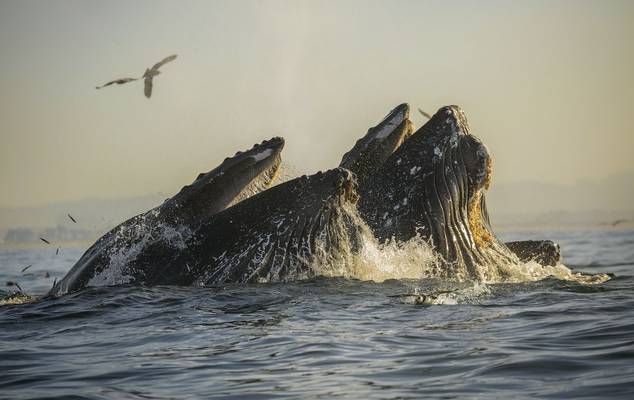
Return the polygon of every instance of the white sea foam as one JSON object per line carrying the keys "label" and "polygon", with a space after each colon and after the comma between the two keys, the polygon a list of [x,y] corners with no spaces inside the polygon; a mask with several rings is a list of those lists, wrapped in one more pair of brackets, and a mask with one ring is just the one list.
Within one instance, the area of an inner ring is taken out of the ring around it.
{"label": "white sea foam", "polygon": [[[379,243],[365,223],[358,214],[356,208],[344,205],[345,219],[352,222],[338,227],[341,231],[340,235],[343,239],[339,248],[334,250],[323,248],[317,250],[318,255],[313,263],[313,270],[317,275],[330,276],[338,276],[380,282],[389,279],[441,279],[446,281],[465,282],[464,276],[449,275],[444,263],[429,243],[418,236],[404,242],[392,240],[385,243]],[[480,275],[488,278],[478,283],[483,285],[499,283],[513,283],[537,281],[551,277],[586,284],[595,284],[604,282],[610,278],[606,274],[589,275],[573,272],[563,264],[552,266],[543,266],[535,262],[526,262],[508,263],[508,261],[501,261],[486,265],[478,266]],[[446,303],[452,301],[453,296],[440,296],[438,301]],[[354,225],[354,233],[350,235],[350,225]]]}
{"label": "white sea foam", "polygon": [[164,223],[157,223],[158,211],[154,210],[139,216],[134,224],[119,228],[113,239],[115,244],[108,250],[108,265],[101,271],[96,273],[88,282],[88,286],[106,286],[124,284],[132,281],[131,266],[136,259],[149,245],[159,242],[177,251],[185,249],[192,232],[189,228],[183,225],[172,225]]}

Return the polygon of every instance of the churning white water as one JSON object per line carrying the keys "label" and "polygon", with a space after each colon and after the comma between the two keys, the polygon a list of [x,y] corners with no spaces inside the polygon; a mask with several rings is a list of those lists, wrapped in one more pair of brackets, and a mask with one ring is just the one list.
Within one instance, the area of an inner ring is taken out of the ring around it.
{"label": "churning white water", "polygon": [[[347,204],[342,207],[343,217],[338,219],[337,229],[340,229],[341,245],[335,251],[331,248],[329,252],[322,248],[313,262],[313,270],[316,275],[332,277],[338,276],[380,282],[390,279],[438,279],[461,282],[465,280],[460,277],[448,276],[443,266],[443,261],[430,243],[417,236],[405,242],[391,241],[380,243],[373,235],[370,229],[360,216],[354,205]],[[516,263],[501,262],[478,266],[482,276],[493,277],[481,283],[515,283],[536,281],[551,277],[587,284],[595,284],[607,281],[609,277],[605,274],[592,275],[573,272],[568,267],[561,263],[555,266],[543,266],[533,261],[523,263],[518,260]]]}

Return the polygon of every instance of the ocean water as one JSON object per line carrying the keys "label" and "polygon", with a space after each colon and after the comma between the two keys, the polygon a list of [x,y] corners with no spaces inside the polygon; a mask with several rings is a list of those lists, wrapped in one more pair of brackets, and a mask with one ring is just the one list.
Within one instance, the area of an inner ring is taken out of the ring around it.
{"label": "ocean water", "polygon": [[[335,398],[375,399],[400,398],[634,398],[634,230],[594,230],[578,231],[507,232],[500,235],[505,240],[548,238],[561,243],[565,265],[579,272],[615,274],[607,283],[589,285],[551,278],[533,282],[496,284],[456,283],[427,279],[390,280],[380,283],[336,278],[325,278],[290,284],[229,285],[210,288],[157,287],[153,288],[126,287],[94,288],[53,300],[0,306],[0,399],[54,399]],[[0,251],[0,298],[16,289],[5,283],[17,281],[27,294],[44,294],[73,264],[85,249],[63,247],[57,256],[53,247],[35,250]],[[435,293],[433,305],[416,303],[407,293]],[[31,263],[24,275],[19,271]]]}

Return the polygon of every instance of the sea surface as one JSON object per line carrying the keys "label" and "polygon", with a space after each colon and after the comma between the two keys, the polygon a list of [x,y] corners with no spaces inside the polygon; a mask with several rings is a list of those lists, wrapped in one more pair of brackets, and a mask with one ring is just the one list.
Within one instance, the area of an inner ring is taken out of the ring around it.
{"label": "sea surface", "polygon": [[[368,399],[407,398],[575,398],[634,398],[634,230],[596,229],[583,231],[506,232],[499,235],[506,240],[549,238],[561,243],[565,265],[576,271],[614,274],[607,283],[589,285],[551,278],[534,282],[488,284],[447,282],[435,280],[390,280],[380,283],[337,278],[325,278],[290,284],[229,285],[210,288],[157,287],[153,288],[126,287],[94,288],[52,300],[0,306],[0,399],[186,399],[209,398],[259,399],[278,398]],[[61,248],[58,255],[54,246],[35,250],[0,251],[0,299],[18,289],[5,284],[16,281],[28,295],[44,294],[73,264],[85,249]],[[417,304],[411,293],[428,294],[435,301]]]}

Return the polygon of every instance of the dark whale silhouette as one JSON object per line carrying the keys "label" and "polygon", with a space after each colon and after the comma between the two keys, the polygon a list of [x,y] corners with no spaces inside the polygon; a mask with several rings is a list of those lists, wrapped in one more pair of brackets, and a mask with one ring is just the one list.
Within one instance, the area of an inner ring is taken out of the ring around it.
{"label": "dark whale silhouette", "polygon": [[356,174],[359,186],[363,186],[368,178],[375,173],[393,152],[411,135],[414,130],[414,126],[409,119],[409,106],[406,104],[400,104],[388,113],[388,115],[377,125],[368,129],[367,133],[357,141],[351,150],[344,154],[339,166],[348,169]]}
{"label": "dark whale silhouette", "polygon": [[348,170],[340,168],[309,176],[304,176],[279,184],[213,216],[198,228],[182,251],[172,253],[163,246],[153,246],[129,266],[134,277],[133,282],[147,285],[166,284],[204,286],[226,283],[242,283],[297,280],[320,275],[324,270],[314,268],[327,262],[348,250],[349,239],[349,215],[345,208],[353,206],[357,199],[354,175]]}
{"label": "dark whale silhouette", "polygon": [[[156,240],[144,246],[142,250],[122,264],[115,265],[92,261],[89,250],[67,275],[49,294],[55,296],[79,289],[94,284],[176,285],[205,286],[229,282],[238,283],[293,280],[312,277],[321,273],[313,268],[317,264],[322,265],[348,249],[349,216],[345,207],[352,207],[357,199],[354,175],[348,170],[340,168],[309,176],[304,176],[285,182],[259,193],[209,217],[191,230],[191,234],[182,239],[182,246],[175,249],[163,240]],[[100,282],[100,274],[112,278],[109,282]]]}
{"label": "dark whale silhouette", "polygon": [[259,144],[247,151],[237,153],[209,172],[200,174],[193,183],[182,188],[180,192],[168,199],[158,207],[129,219],[111,230],[95,242],[82,256],[62,280],[56,283],[48,295],[57,296],[83,288],[92,280],[94,285],[104,285],[124,283],[130,280],[121,274],[121,269],[125,269],[137,257],[152,247],[161,246],[172,252],[180,250],[198,226],[209,219],[213,215],[267,188],[273,181],[280,165],[284,140],[277,137]]}
{"label": "dark whale silhouette", "polygon": [[559,244],[556,243],[550,240],[527,240],[521,241],[506,242],[505,244],[511,251],[515,253],[522,262],[527,262],[534,261],[542,265],[554,266],[561,262],[561,253]]}
{"label": "dark whale silhouette", "polygon": [[[414,125],[409,120],[409,105],[401,104],[393,109],[378,125],[369,129],[366,135],[359,139],[351,150],[344,155],[340,166],[348,169],[357,174],[361,195],[372,188],[366,188],[366,184],[376,186],[378,179],[373,177],[393,153],[411,137]],[[518,257],[522,262],[535,261],[543,265],[553,266],[562,260],[559,245],[549,240],[530,240],[505,243],[510,251]],[[492,229],[485,204],[484,195],[482,195],[481,218],[485,230],[492,233]],[[402,181],[394,178],[391,174],[397,170],[393,168],[384,174],[389,186],[400,185]],[[466,119],[460,109],[455,106],[462,121],[463,126],[467,127]],[[392,203],[379,196],[374,199],[388,205]],[[388,229],[386,235],[382,236],[384,240],[393,233]],[[362,203],[366,204],[373,201],[365,197]],[[478,150],[483,154],[487,152],[485,147]],[[430,119],[433,118],[419,109],[421,113]],[[382,183],[378,183],[378,190],[381,190]],[[413,187],[408,186],[404,191]],[[371,207],[365,206],[366,211]]]}
{"label": "dark whale silhouette", "polygon": [[49,294],[55,297],[87,286],[129,283],[141,285],[187,285],[202,286],[222,284],[297,280],[325,274],[324,266],[334,268],[331,275],[346,275],[345,269],[337,270],[340,261],[359,248],[361,227],[357,217],[361,217],[380,241],[406,241],[419,236],[432,244],[442,261],[438,275],[453,279],[489,281],[503,279],[506,266],[533,259],[545,265],[559,259],[559,247],[551,242],[527,242],[505,245],[493,234],[484,194],[490,183],[492,170],[491,157],[485,145],[470,132],[464,113],[456,106],[443,107],[414,134],[407,104],[400,104],[365,134],[343,158],[339,168],[309,176],[305,176],[268,188],[278,169],[283,140],[275,138],[226,160],[217,168],[199,177],[162,205],[125,222],[99,239]]}
{"label": "dark whale silhouette", "polygon": [[392,239],[405,241],[417,236],[430,241],[444,261],[443,271],[449,277],[461,279],[490,280],[495,278],[491,268],[479,268],[484,266],[516,264],[520,261],[493,233],[488,216],[484,194],[490,182],[491,170],[491,158],[485,145],[470,133],[466,118],[459,106],[442,107],[432,118],[400,146],[382,165],[380,169],[359,189],[359,211],[378,239],[385,241]]}

